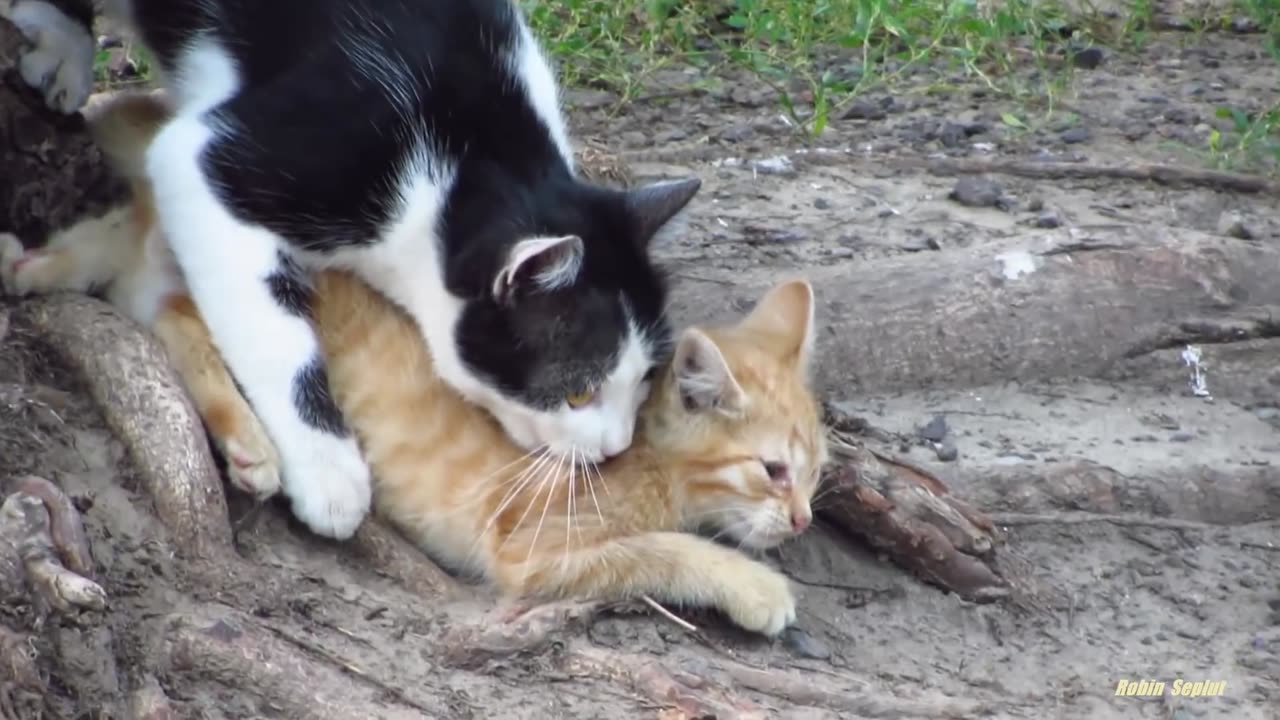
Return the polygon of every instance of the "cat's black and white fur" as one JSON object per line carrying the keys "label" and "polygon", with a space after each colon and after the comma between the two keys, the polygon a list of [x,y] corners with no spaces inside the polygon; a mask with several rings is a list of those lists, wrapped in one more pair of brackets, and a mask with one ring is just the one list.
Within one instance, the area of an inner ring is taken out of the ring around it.
{"label": "cat's black and white fur", "polygon": [[[98,0],[98,10],[125,19],[156,58],[177,115],[157,136],[146,157],[162,226],[218,348],[277,444],[294,513],[318,533],[343,539],[355,531],[370,506],[369,472],[326,389],[324,362],[307,318],[306,268],[346,266],[408,310],[421,327],[441,377],[494,415],[518,444],[597,461],[629,447],[637,409],[647,395],[649,374],[668,346],[665,282],[647,253],[653,239],[697,192],[698,180],[674,181],[625,192],[596,188],[577,179],[552,72],[512,0]],[[86,25],[93,0],[12,0],[7,12],[32,42],[21,73],[57,111],[74,112],[87,98],[93,43]]]}

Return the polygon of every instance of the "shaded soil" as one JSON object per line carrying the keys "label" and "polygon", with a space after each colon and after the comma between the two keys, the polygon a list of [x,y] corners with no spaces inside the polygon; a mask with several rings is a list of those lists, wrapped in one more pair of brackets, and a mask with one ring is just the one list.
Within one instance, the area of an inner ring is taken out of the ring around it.
{"label": "shaded soil", "polygon": [[[701,675],[709,652],[758,670],[722,678],[781,718],[937,717],[950,698],[978,702],[964,717],[1075,718],[1275,718],[1280,696],[1280,334],[1202,345],[1212,399],[1192,395],[1178,347],[1142,349],[1091,378],[1032,378],[921,390],[907,373],[861,369],[856,338],[824,339],[822,382],[837,406],[907,438],[937,415],[945,418],[947,442],[903,441],[902,454],[945,477],[955,491],[1007,523],[1006,558],[1025,584],[1016,602],[976,606],[924,585],[821,526],[778,555],[800,589],[800,629],[775,644],[744,636],[703,614],[681,614],[705,629],[701,639],[643,609],[623,608],[592,621],[577,644],[651,656],[665,668]],[[1079,119],[1027,133],[1001,123],[1001,113],[1023,111],[969,82],[937,95],[907,86],[865,98],[814,143],[793,136],[768,88],[748,77],[723,77],[695,90],[696,71],[670,71],[651,92],[618,112],[603,92],[568,93],[576,134],[619,154],[635,178],[696,172],[706,184],[689,217],[689,231],[661,252],[675,273],[679,320],[706,320],[710,297],[746,302],[744,287],[792,273],[836,273],[903,256],[924,267],[947,263],[954,252],[999,254],[1052,239],[1154,232],[1174,238],[1221,233],[1249,243],[1280,243],[1277,197],[1131,182],[992,177],[1002,201],[950,198],[957,181],[896,162],[904,156],[1066,158],[1085,163],[1169,162],[1193,165],[1220,103],[1248,108],[1274,96],[1280,74],[1256,36],[1210,36],[1195,46],[1188,35],[1158,35],[1139,59],[1110,54],[1098,70],[1078,71],[1074,90],[1061,100]],[[659,709],[612,684],[592,679],[545,683],[546,657],[514,657],[477,671],[439,666],[422,646],[445,625],[476,618],[488,608],[474,601],[424,609],[403,587],[375,574],[341,548],[307,536],[276,510],[255,514],[242,524],[238,549],[255,565],[281,568],[280,586],[191,587],[184,582],[121,448],[73,379],[14,332],[0,344],[0,473],[42,473],[80,500],[116,628],[209,602],[237,609],[290,643],[357,673],[373,698],[388,696],[428,717],[543,718],[655,717]],[[184,718],[284,717],[223,684],[159,677]],[[1226,681],[1221,697],[1115,697],[1118,679]],[[77,697],[77,679],[53,678],[55,718],[96,706],[92,697]],[[39,651],[73,661],[98,637],[87,628]],[[916,714],[857,700],[881,696],[920,700]],[[810,694],[781,693],[768,678],[801,677]],[[848,154],[839,162],[806,163],[815,147]],[[117,654],[140,658],[155,649],[142,642]],[[822,313],[857,312],[826,296]],[[233,496],[231,520],[241,521],[250,508]],[[21,625],[25,608],[0,608]]]}

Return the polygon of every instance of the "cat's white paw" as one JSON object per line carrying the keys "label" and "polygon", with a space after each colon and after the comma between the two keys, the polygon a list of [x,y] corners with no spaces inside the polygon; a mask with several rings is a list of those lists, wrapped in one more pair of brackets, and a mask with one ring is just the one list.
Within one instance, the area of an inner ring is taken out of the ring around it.
{"label": "cat's white paw", "polygon": [[227,462],[228,479],[232,486],[260,500],[264,500],[277,494],[281,488],[279,461],[275,448],[263,430],[259,426],[245,429],[236,436],[223,439],[221,448]]}
{"label": "cat's white paw", "polygon": [[29,294],[33,289],[35,274],[31,263],[36,263],[36,271],[42,258],[38,252],[28,252],[17,237],[8,233],[0,233],[0,285],[7,294],[21,296]]}
{"label": "cat's white paw", "polygon": [[283,462],[284,488],[291,500],[294,514],[316,534],[341,540],[351,538],[369,511],[371,503],[371,478],[369,470],[353,438],[344,439],[309,429],[310,437],[300,443],[277,443]]}
{"label": "cat's white paw", "polygon": [[726,590],[727,594],[722,609],[736,624],[747,630],[774,637],[796,620],[796,604],[791,588],[785,576],[759,563],[749,562],[736,576]]}
{"label": "cat's white paw", "polygon": [[10,19],[31,45],[22,51],[18,61],[19,74],[28,85],[41,92],[47,105],[53,110],[66,114],[73,114],[83,105],[91,93],[93,81],[94,40],[90,33],[56,7],[41,0],[20,0],[14,4]]}

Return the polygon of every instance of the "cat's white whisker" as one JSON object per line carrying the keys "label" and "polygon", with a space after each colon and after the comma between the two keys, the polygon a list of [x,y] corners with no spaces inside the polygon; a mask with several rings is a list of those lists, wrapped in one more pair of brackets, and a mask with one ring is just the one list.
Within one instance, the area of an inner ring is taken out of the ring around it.
{"label": "cat's white whisker", "polygon": [[[529,546],[529,550],[525,561],[527,569],[545,521],[555,491],[559,482],[560,471],[566,458],[562,457],[556,466],[555,472],[549,475],[543,482],[547,489],[547,497],[544,503],[543,509]],[[535,495],[535,500],[541,493],[541,486],[538,495]]]}
{"label": "cat's white whisker", "polygon": [[584,474],[585,482],[591,497],[599,521],[602,528],[605,523],[603,516],[594,487],[594,481],[592,477],[593,467],[597,475],[602,475],[594,463],[588,463]]}
{"label": "cat's white whisker", "polygon": [[[511,504],[539,475],[541,471],[554,456],[545,450],[539,456],[537,460],[526,468],[521,474],[524,478],[521,482],[510,490],[489,519],[484,528],[487,531],[505,511]],[[523,522],[523,515],[520,521]],[[528,510],[526,507],[526,515]]]}

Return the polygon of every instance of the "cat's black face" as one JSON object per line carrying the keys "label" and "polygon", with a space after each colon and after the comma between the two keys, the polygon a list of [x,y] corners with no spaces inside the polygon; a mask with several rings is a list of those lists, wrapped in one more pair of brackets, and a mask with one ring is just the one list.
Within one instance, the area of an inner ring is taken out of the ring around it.
{"label": "cat's black face", "polygon": [[[653,368],[666,360],[672,334],[665,312],[667,293],[666,280],[648,255],[653,236],[690,200],[700,184],[696,180],[658,185],[626,193],[589,187],[572,180],[555,189],[550,181],[536,195],[502,198],[509,213],[468,216],[464,210],[452,214],[446,237],[467,228],[467,249],[447,274],[459,282],[450,290],[469,299],[454,330],[461,361],[493,391],[487,403],[515,441],[527,447],[549,446],[555,451],[598,461],[622,451],[630,444],[638,408],[647,397]],[[494,193],[487,193],[485,207],[494,207]]]}

